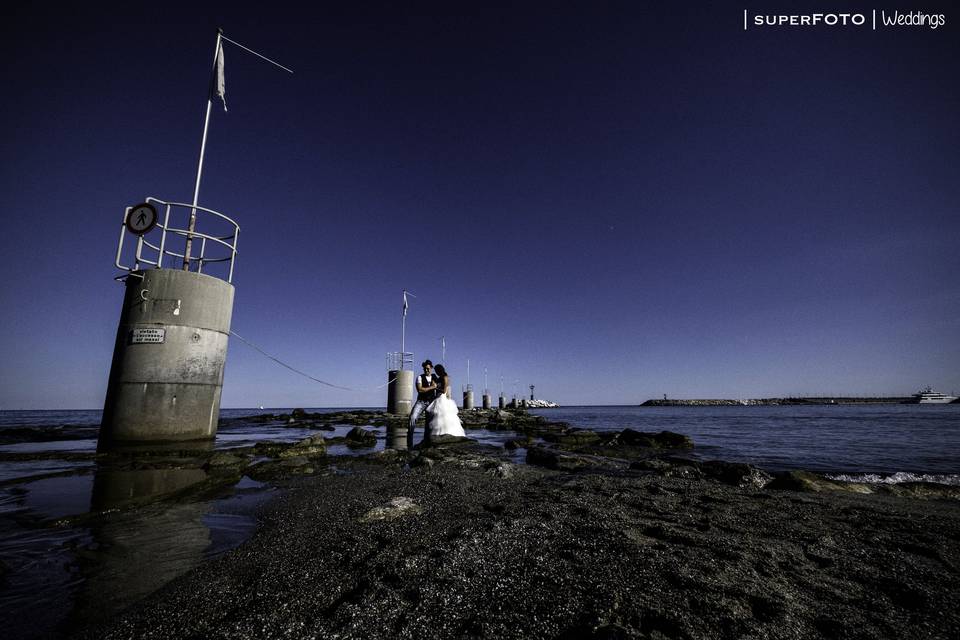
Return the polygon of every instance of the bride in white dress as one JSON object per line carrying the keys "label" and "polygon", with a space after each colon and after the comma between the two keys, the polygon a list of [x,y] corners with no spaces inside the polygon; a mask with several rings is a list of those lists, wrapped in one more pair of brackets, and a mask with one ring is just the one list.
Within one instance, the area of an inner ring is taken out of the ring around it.
{"label": "bride in white dress", "polygon": [[440,379],[438,386],[438,396],[426,410],[434,416],[430,422],[430,436],[448,435],[459,436],[466,436],[458,415],[458,407],[449,396],[451,392],[450,379],[443,365],[437,365],[434,370]]}

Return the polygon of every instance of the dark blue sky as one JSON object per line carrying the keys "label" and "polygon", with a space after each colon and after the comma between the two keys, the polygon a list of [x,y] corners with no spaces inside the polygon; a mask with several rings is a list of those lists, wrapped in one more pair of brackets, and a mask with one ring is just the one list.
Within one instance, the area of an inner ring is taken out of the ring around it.
{"label": "dark blue sky", "polygon": [[[200,201],[241,223],[233,329],[298,368],[345,387],[372,388],[385,382],[384,353],[399,349],[401,289],[413,291],[406,340],[417,359],[439,357],[441,334],[455,385],[464,382],[467,357],[478,389],[487,366],[491,387],[537,384],[537,395],[566,404],[638,403],[650,397],[748,397],[790,394],[908,394],[923,385],[960,391],[960,142],[959,11],[934,3],[917,8],[946,16],[941,28],[743,29],[743,4],[719,3],[697,9],[627,3],[475,5],[409,8],[258,5],[223,9],[165,4],[162,10],[40,11],[28,8],[3,16],[1,247],[4,258],[0,292],[6,311],[0,339],[0,408],[100,408],[103,398],[123,291],[112,264],[123,208],[146,197],[191,200],[215,29],[296,69],[293,77],[226,45],[227,113],[214,109]],[[339,392],[302,379],[231,339],[223,406],[373,406],[385,403],[385,391]],[[898,5],[844,4],[817,10],[893,9]]]}

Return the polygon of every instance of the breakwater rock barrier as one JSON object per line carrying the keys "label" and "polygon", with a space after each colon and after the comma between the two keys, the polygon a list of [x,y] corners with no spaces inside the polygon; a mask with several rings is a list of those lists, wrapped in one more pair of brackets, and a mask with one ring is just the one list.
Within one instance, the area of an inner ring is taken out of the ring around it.
{"label": "breakwater rock barrier", "polygon": [[826,405],[849,404],[899,404],[909,401],[911,397],[851,397],[838,396],[834,397],[796,397],[745,399],[651,399],[644,402],[639,406],[763,406],[786,405]]}

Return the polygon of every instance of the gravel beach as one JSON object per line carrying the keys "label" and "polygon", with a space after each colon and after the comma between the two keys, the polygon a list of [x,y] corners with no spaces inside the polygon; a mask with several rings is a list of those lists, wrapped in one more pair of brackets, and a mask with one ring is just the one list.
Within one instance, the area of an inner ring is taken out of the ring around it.
{"label": "gravel beach", "polygon": [[239,548],[188,573],[101,626],[81,631],[84,638],[843,638],[957,638],[960,627],[960,502],[953,496],[906,488],[899,495],[827,490],[802,475],[758,482],[755,470],[705,466],[663,456],[641,460],[531,448],[526,454],[533,464],[512,464],[502,450],[459,441],[422,451],[389,451],[358,458],[317,458],[308,471],[274,479],[284,495],[264,508],[256,534]]}

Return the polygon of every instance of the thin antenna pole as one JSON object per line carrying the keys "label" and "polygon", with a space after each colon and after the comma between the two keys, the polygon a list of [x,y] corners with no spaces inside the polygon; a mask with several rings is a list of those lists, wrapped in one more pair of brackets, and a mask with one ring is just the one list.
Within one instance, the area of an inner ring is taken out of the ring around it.
{"label": "thin antenna pole", "polygon": [[[189,271],[190,266],[192,241],[196,223],[196,208],[198,204],[198,199],[207,137],[213,97],[211,92],[208,87],[208,98],[200,151],[193,199],[189,223],[182,270]],[[214,55],[213,60],[213,67],[216,68],[217,60],[221,45],[222,33],[222,29],[218,29]]]}
{"label": "thin antenna pole", "polygon": [[468,357],[467,362],[467,383],[469,386],[470,380],[470,360]]}
{"label": "thin antenna pole", "polygon": [[442,352],[441,359],[441,363],[445,365],[445,337],[441,335],[441,348]]}
{"label": "thin antenna pole", "polygon": [[[192,242],[196,224],[196,215],[208,129],[213,99],[213,91],[208,89],[208,98],[196,180],[183,263],[183,270],[189,271],[190,266]],[[216,70],[218,57],[223,41],[227,41],[260,58],[292,74],[292,70],[224,36],[223,29],[219,27],[217,37],[213,62],[213,70]]]}

